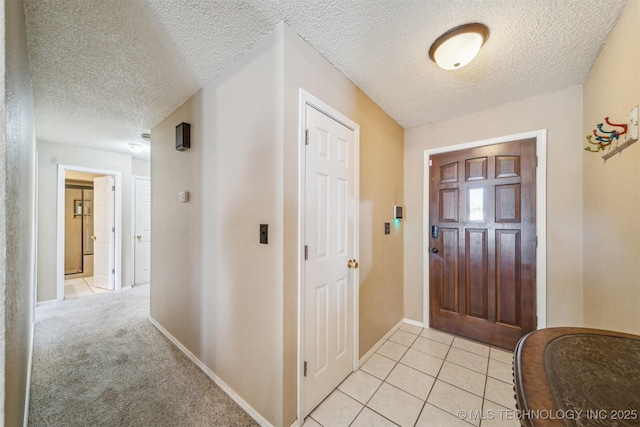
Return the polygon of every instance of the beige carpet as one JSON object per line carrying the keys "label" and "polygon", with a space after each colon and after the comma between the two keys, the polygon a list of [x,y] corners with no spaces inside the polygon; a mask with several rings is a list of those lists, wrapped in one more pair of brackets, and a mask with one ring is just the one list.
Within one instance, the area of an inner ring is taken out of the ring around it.
{"label": "beige carpet", "polygon": [[149,285],[145,285],[115,293],[99,294],[42,305],[37,308],[29,417],[29,426],[243,426],[258,425],[241,408],[157,330],[149,321]]}

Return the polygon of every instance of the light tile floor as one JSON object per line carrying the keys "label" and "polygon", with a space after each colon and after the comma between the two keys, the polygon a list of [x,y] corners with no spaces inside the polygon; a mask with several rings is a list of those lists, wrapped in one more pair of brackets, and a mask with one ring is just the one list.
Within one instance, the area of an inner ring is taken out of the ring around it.
{"label": "light tile floor", "polygon": [[92,276],[88,277],[82,277],[71,279],[65,280],[65,291],[64,289],[65,298],[73,298],[105,292],[109,292],[108,290],[96,287],[93,286],[93,277]]}
{"label": "light tile floor", "polygon": [[360,368],[341,383],[305,420],[304,427],[361,426],[365,427],[388,426],[444,427],[451,426],[519,426],[515,411],[515,402],[512,378],[512,361],[513,353],[431,329],[404,324]]}

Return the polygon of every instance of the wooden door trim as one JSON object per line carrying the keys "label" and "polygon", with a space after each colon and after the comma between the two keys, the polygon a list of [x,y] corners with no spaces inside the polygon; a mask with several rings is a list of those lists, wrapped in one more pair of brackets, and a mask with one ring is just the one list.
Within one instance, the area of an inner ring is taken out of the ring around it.
{"label": "wooden door trim", "polygon": [[536,301],[537,329],[545,328],[547,323],[546,284],[547,271],[546,258],[547,253],[546,234],[546,210],[547,198],[546,194],[547,180],[547,129],[533,131],[448,146],[424,150],[423,175],[423,271],[423,326],[429,327],[429,262],[430,256],[429,247],[429,196],[430,192],[429,165],[431,156],[439,154],[526,139],[535,138],[536,142],[536,153],[538,160],[536,171],[536,229],[538,241],[536,255]]}
{"label": "wooden door trim", "polygon": [[[298,294],[297,305],[297,424],[302,426],[304,410],[304,383],[303,379],[304,363],[304,288],[305,268],[304,249],[305,243],[304,238],[306,226],[306,190],[305,185],[306,177],[305,135],[307,117],[306,116],[306,105],[311,106],[350,129],[354,132],[354,185],[354,257],[359,260],[359,158],[360,126],[355,122],[310,93],[300,87],[299,92],[298,136],[298,194],[297,263],[297,290]],[[358,270],[354,269],[353,308],[354,313],[353,326],[353,372],[359,368],[359,279]]]}

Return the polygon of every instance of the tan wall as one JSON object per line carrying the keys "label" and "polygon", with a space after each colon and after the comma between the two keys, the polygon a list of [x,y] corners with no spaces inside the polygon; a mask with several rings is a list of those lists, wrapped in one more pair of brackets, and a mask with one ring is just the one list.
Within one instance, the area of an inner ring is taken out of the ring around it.
{"label": "tan wall", "polygon": [[[282,70],[281,41],[275,34],[271,34],[220,77],[209,83],[175,111],[152,129],[153,145],[151,165],[152,187],[152,215],[151,316],[176,338],[270,423],[282,426],[282,330],[283,326],[282,249],[283,224],[282,109],[281,92]],[[192,149],[184,152],[175,151],[175,126],[182,122],[190,123]],[[269,224],[269,245],[259,244],[259,224]],[[178,203],[178,191],[190,191],[189,203]]]}
{"label": "tan wall", "polygon": [[[583,153],[584,167],[584,322],[586,326],[640,334],[640,143],[636,143],[605,162],[601,157],[602,153]],[[630,1],[607,40],[584,85],[584,123],[582,141],[586,145],[584,135],[590,134],[598,122],[602,123],[606,115],[614,122],[624,122],[626,115],[631,108],[640,104],[640,1]]]}
{"label": "tan wall", "polygon": [[360,125],[360,176],[359,315],[359,354],[364,354],[403,318],[403,223],[393,226],[391,235],[384,235],[384,222],[392,222],[392,208],[394,204],[403,204],[403,129],[371,100],[286,25],[280,25],[277,31],[283,31],[285,76],[284,80],[285,196],[285,233],[284,248],[285,260],[284,285],[285,305],[284,356],[284,425],[290,425],[295,418],[296,362],[297,265],[294,261],[297,257],[297,191],[299,88],[304,89]]}
{"label": "tan wall", "polygon": [[550,94],[531,98],[465,116],[405,130],[404,183],[407,214],[404,231],[404,266],[405,290],[404,297],[405,317],[421,321],[423,316],[423,273],[422,266],[423,234],[423,154],[426,149],[464,143],[540,129],[548,129],[547,181],[547,325],[582,325],[582,264],[582,139],[582,87],[575,86]]}
{"label": "tan wall", "polygon": [[30,349],[33,327],[32,317],[34,280],[34,180],[35,145],[33,100],[25,26],[24,6],[22,0],[4,1],[0,18],[4,25],[2,44],[4,48],[2,61],[7,67],[3,70],[2,99],[6,115],[2,114],[2,138],[0,142],[0,221],[2,225],[0,235],[0,313],[2,319],[0,337],[0,383],[2,387],[0,407],[0,425],[21,426],[24,422]]}

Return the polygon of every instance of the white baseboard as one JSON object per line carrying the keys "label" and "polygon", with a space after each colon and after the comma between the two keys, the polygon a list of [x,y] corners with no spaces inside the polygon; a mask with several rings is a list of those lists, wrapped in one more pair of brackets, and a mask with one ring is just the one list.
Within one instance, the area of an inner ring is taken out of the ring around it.
{"label": "white baseboard", "polygon": [[403,318],[403,322],[407,324],[423,328],[425,328],[429,326],[425,326],[423,322],[421,322],[405,318],[404,320]]}
{"label": "white baseboard", "polygon": [[404,320],[401,320],[374,345],[364,356],[360,358],[358,366],[361,367],[386,341],[390,336],[394,333],[404,324]]}
{"label": "white baseboard", "polygon": [[51,299],[53,300],[48,300],[44,301],[36,302],[36,307],[43,305],[45,305],[57,302],[59,301],[56,299]]}
{"label": "white baseboard", "polygon": [[174,337],[154,319],[150,315],[148,320],[181,351],[217,385],[257,422],[264,427],[274,427],[231,388],[223,381],[209,368]]}
{"label": "white baseboard", "polygon": [[30,398],[30,394],[32,371],[33,361],[34,339],[35,326],[35,322],[31,322],[31,334],[29,347],[28,364],[26,387],[25,400],[24,411],[23,426],[26,427],[28,426],[29,407]]}
{"label": "white baseboard", "polygon": [[375,344],[363,357],[359,359],[359,367],[361,367],[395,332],[400,329],[403,324],[407,324],[424,328],[424,323],[405,318],[400,321]]}

